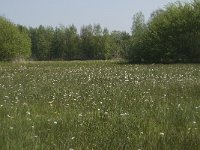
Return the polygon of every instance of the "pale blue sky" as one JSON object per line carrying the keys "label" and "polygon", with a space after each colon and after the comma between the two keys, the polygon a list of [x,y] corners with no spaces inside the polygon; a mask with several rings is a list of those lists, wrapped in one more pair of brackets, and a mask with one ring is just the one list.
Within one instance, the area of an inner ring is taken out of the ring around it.
{"label": "pale blue sky", "polygon": [[136,12],[141,11],[145,14],[146,20],[152,11],[163,7],[170,2],[174,2],[177,0],[0,0],[0,15],[3,15],[15,23],[35,27],[41,24],[46,26],[50,25],[54,27],[60,25],[58,24],[69,25],[74,24],[79,30],[82,25],[95,24],[99,23],[104,27],[106,27],[110,30],[121,30],[129,32],[131,27],[132,21],[132,17]]}

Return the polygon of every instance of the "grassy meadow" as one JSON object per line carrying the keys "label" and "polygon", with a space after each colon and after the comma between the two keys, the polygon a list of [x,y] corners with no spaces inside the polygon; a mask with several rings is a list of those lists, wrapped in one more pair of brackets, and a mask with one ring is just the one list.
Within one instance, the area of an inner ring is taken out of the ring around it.
{"label": "grassy meadow", "polygon": [[120,64],[110,61],[73,61],[71,62],[38,62],[16,63],[0,63],[0,149],[5,150],[56,150],[105,149],[121,150],[124,149],[136,150],[177,149],[200,149],[200,64],[144,65],[136,65]]}

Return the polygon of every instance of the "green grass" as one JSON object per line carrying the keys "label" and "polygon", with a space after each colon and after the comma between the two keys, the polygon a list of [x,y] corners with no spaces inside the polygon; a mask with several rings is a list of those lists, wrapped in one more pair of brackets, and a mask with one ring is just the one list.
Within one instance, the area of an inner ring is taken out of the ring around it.
{"label": "green grass", "polygon": [[0,149],[5,150],[42,149],[46,150],[51,149],[69,150],[86,149],[128,149],[132,150],[145,149],[151,150],[160,149],[193,149],[191,150],[200,149],[200,65],[196,64],[154,65],[121,65],[114,62],[106,61],[74,61],[70,62],[39,62],[17,63],[0,63]]}

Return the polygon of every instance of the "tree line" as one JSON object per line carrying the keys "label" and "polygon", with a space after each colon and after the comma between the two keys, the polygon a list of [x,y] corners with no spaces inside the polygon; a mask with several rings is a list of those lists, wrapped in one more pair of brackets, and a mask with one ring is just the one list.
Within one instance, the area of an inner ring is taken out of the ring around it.
{"label": "tree line", "polygon": [[29,28],[29,34],[31,39],[32,47],[32,59],[37,60],[92,60],[96,59],[97,60],[101,59],[101,60],[121,57],[125,48],[125,41],[130,40],[130,36],[127,32],[114,31],[110,33],[107,28],[103,28],[98,24],[96,25],[90,25],[84,26],[80,29],[80,33],[77,32],[77,28],[73,25],[69,26],[60,26],[55,28],[49,27],[40,26],[37,28]]}
{"label": "tree line", "polygon": [[102,28],[100,24],[82,26],[79,32],[74,25],[66,26],[61,25],[55,28],[51,27],[45,27],[41,25],[35,28],[22,26],[23,25],[17,25],[0,16],[0,60],[8,60],[26,58],[33,60],[100,60],[122,58],[134,63],[155,63],[200,62],[200,0],[194,0],[188,3],[177,2],[168,4],[165,8],[154,11],[148,21],[146,21],[142,12],[137,13],[133,17],[132,32],[130,33],[119,31],[114,31],[110,32],[107,28]]}
{"label": "tree line", "polygon": [[0,16],[0,43],[2,43],[0,49],[0,60],[10,60],[17,59],[28,58],[32,60],[41,60],[45,61],[50,60],[101,60],[117,58],[121,58],[125,56],[125,52],[124,50],[128,48],[128,44],[130,40],[131,36],[127,32],[115,31],[109,32],[107,28],[103,28],[98,24],[93,25],[82,26],[79,33],[77,29],[74,25],[66,26],[61,25],[58,27],[54,28],[50,26],[46,27],[41,25],[35,28],[32,27],[28,28],[25,26],[20,25],[16,25],[5,18]]}

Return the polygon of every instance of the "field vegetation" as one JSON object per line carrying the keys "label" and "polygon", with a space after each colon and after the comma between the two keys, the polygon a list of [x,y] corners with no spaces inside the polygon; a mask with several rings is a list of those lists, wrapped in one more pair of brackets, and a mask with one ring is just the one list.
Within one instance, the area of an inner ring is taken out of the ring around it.
{"label": "field vegetation", "polygon": [[154,65],[131,65],[108,61],[73,61],[71,62],[40,62],[14,63],[0,63],[0,149],[71,149],[138,149],[200,149],[200,66],[196,64]]}
{"label": "field vegetation", "polygon": [[[99,24],[81,26],[80,31],[73,25],[54,27],[49,26],[29,27],[15,24],[0,15],[0,62],[0,77],[0,149],[28,150],[35,149],[66,149],[70,150],[85,149],[134,149],[139,150],[148,149],[152,150],[159,149],[187,149],[196,150],[200,149],[200,64],[200,19],[200,0],[193,0],[189,3],[178,2],[167,5],[163,8],[154,11],[148,21],[144,18],[143,12],[139,12],[133,16],[133,20],[131,34],[124,31],[110,31]],[[120,59],[129,63],[118,62]]]}

